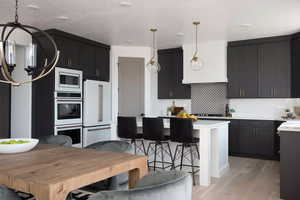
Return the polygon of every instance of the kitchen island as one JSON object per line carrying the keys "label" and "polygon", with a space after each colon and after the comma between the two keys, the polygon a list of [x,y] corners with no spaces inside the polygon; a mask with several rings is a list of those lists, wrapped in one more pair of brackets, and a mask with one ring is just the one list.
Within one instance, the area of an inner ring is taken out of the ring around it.
{"label": "kitchen island", "polygon": [[[229,170],[228,154],[228,129],[229,121],[223,121],[203,120],[199,120],[193,123],[194,133],[197,138],[198,136],[200,140],[199,144],[200,156],[200,163],[199,161],[200,168],[199,181],[200,185],[205,186],[209,186],[211,183],[211,177],[219,178]],[[170,126],[170,119],[164,119],[164,128],[169,130]],[[137,121],[137,127],[142,127],[142,121],[141,119]]]}

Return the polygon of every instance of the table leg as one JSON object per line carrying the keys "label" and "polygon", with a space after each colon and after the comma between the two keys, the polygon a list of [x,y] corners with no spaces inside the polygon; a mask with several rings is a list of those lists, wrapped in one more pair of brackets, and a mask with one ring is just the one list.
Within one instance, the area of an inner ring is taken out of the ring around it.
{"label": "table leg", "polygon": [[209,128],[201,128],[200,131],[200,143],[199,141],[200,148],[199,146],[200,152],[200,185],[203,186],[209,186],[211,183],[211,169],[210,171],[211,165],[211,129]]}
{"label": "table leg", "polygon": [[129,187],[130,189],[135,187],[139,180],[148,173],[148,169],[147,160],[146,158],[139,166],[138,168],[134,169],[129,171]]}
{"label": "table leg", "polygon": [[54,191],[52,187],[52,191],[49,187],[39,187],[34,189],[34,191],[32,191],[32,193],[36,199],[37,200],[66,200],[68,196],[69,192],[66,192],[64,189],[63,191],[63,186],[58,187]]}

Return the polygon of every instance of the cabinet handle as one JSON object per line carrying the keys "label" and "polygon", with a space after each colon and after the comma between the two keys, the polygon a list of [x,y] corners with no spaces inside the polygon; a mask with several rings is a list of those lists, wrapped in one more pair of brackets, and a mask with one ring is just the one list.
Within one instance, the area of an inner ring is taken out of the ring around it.
{"label": "cabinet handle", "polygon": [[245,97],[245,90],[243,88],[242,92],[243,90],[243,97]]}
{"label": "cabinet handle", "polygon": [[276,97],[276,88],[273,88],[273,96]]}
{"label": "cabinet handle", "polygon": [[242,94],[242,89],[239,89],[239,95],[241,98]]}
{"label": "cabinet handle", "polygon": [[173,97],[173,92],[171,90],[169,93],[170,98],[171,97]]}
{"label": "cabinet handle", "polygon": [[254,128],[254,136],[256,136],[256,128]]}
{"label": "cabinet handle", "polygon": [[273,88],[270,88],[271,93],[271,97],[273,97]]}

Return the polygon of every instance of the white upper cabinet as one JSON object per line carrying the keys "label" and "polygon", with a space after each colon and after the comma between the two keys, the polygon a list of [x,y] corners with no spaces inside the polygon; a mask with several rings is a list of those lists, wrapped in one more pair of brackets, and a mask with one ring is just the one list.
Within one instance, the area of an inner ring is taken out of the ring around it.
{"label": "white upper cabinet", "polygon": [[199,83],[210,83],[223,82],[227,82],[227,41],[222,40],[220,41],[211,41],[199,43],[198,47],[199,51],[198,56],[203,61],[203,65],[200,70],[192,70],[190,62],[192,57],[195,50],[195,44],[189,44],[183,45],[184,57],[184,70],[183,77],[184,77],[182,82],[186,84]]}

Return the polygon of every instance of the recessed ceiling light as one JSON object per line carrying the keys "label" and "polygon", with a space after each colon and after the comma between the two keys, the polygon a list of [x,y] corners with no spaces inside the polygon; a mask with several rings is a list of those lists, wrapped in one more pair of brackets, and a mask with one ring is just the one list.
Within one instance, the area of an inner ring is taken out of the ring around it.
{"label": "recessed ceiling light", "polygon": [[38,10],[41,8],[39,6],[32,4],[28,5],[26,7],[33,10]]}
{"label": "recessed ceiling light", "polygon": [[131,7],[132,5],[132,3],[127,1],[121,1],[120,4],[121,6],[126,7]]}
{"label": "recessed ceiling light", "polygon": [[65,16],[59,16],[55,18],[59,20],[65,21],[69,19],[69,17]]}
{"label": "recessed ceiling light", "polygon": [[241,27],[247,28],[252,26],[252,24],[246,23],[244,24],[240,24],[240,28]]}
{"label": "recessed ceiling light", "polygon": [[183,32],[179,32],[175,35],[180,37],[185,35],[184,34]]}

